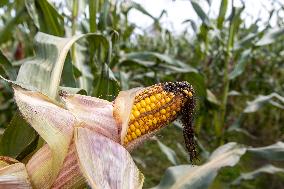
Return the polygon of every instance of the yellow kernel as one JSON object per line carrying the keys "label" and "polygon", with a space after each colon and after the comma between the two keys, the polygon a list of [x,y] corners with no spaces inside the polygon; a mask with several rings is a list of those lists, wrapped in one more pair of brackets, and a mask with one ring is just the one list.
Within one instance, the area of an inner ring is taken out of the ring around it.
{"label": "yellow kernel", "polygon": [[141,104],[138,102],[136,105],[136,107],[138,110],[141,109]]}
{"label": "yellow kernel", "polygon": [[174,111],[173,110],[172,115],[176,115],[176,111]]}
{"label": "yellow kernel", "polygon": [[170,107],[168,107],[167,106],[166,111],[170,111]]}
{"label": "yellow kernel", "polygon": [[166,102],[165,99],[161,99],[160,101],[162,105],[163,104]]}
{"label": "yellow kernel", "polygon": [[145,100],[142,100],[140,101],[141,107],[146,107],[146,103]]}
{"label": "yellow kernel", "polygon": [[129,127],[127,130],[127,133],[131,133],[131,129]]}
{"label": "yellow kernel", "polygon": [[146,111],[145,107],[144,109],[143,107],[140,111],[140,113],[145,113]]}
{"label": "yellow kernel", "polygon": [[153,115],[148,115],[148,118],[151,119],[153,118]]}
{"label": "yellow kernel", "polygon": [[152,120],[153,124],[157,124],[157,119],[155,118]]}
{"label": "yellow kernel", "polygon": [[124,140],[124,143],[128,143],[128,139],[126,137]]}
{"label": "yellow kernel", "polygon": [[131,135],[130,134],[128,135],[127,136],[128,141],[131,141],[132,139]]}
{"label": "yellow kernel", "polygon": [[148,126],[145,126],[145,129],[146,131],[150,129],[149,128]]}
{"label": "yellow kernel", "polygon": [[134,114],[135,119],[136,118],[140,116],[140,112],[138,111],[134,111],[133,116]]}
{"label": "yellow kernel", "polygon": [[148,104],[152,103],[151,102],[149,97],[147,97],[146,99],[145,97],[145,102]]}
{"label": "yellow kernel", "polygon": [[166,110],[165,109],[161,109],[163,110],[160,110],[161,115],[162,114],[166,114]]}
{"label": "yellow kernel", "polygon": [[141,120],[139,120],[139,124],[140,126],[144,125],[144,122]]}
{"label": "yellow kernel", "polygon": [[137,138],[136,134],[133,132],[132,131],[131,136],[134,140],[135,139]]}
{"label": "yellow kernel", "polygon": [[139,127],[139,124],[136,120],[134,123],[135,127]]}
{"label": "yellow kernel", "polygon": [[188,96],[192,97],[193,96],[191,92],[188,92]]}
{"label": "yellow kernel", "polygon": [[167,118],[166,115],[162,115],[161,119],[162,118],[164,120],[168,119]]}
{"label": "yellow kernel", "polygon": [[166,100],[167,103],[171,101],[171,98],[167,97]]}
{"label": "yellow kernel", "polygon": [[131,114],[130,119],[131,121],[135,120],[135,118],[133,114]]}
{"label": "yellow kernel", "polygon": [[147,104],[146,109],[147,113],[149,111],[151,111],[151,107],[148,105]]}
{"label": "yellow kernel", "polygon": [[155,109],[156,105],[153,103],[151,103],[150,106],[152,109]]}
{"label": "yellow kernel", "polygon": [[136,105],[133,105],[132,111],[133,110],[138,110]]}
{"label": "yellow kernel", "polygon": [[141,131],[138,129],[136,129],[135,134],[139,137],[141,135]]}
{"label": "yellow kernel", "polygon": [[153,123],[152,120],[148,120],[148,122],[147,122],[149,126],[152,126]]}
{"label": "yellow kernel", "polygon": [[155,96],[151,96],[150,98],[151,102],[156,102],[156,97]]}
{"label": "yellow kernel", "polygon": [[169,118],[171,114],[169,112],[168,114],[167,112],[166,117]]}
{"label": "yellow kernel", "polygon": [[132,123],[130,126],[130,130],[133,131],[135,131],[136,128],[135,127]]}
{"label": "yellow kernel", "polygon": [[141,133],[144,134],[145,132],[145,128],[141,128]]}
{"label": "yellow kernel", "polygon": [[155,98],[158,100],[160,100],[162,97],[162,95],[160,94],[155,94]]}
{"label": "yellow kernel", "polygon": [[155,117],[159,117],[160,115],[159,111],[158,113],[157,111],[154,115]]}

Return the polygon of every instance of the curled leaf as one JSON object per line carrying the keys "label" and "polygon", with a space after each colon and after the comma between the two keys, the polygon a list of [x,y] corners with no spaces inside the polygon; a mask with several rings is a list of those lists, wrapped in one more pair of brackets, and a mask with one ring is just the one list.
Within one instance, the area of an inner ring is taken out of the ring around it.
{"label": "curled leaf", "polygon": [[136,88],[129,90],[125,91],[121,91],[116,98],[114,102],[114,106],[113,117],[114,117],[116,122],[118,125],[119,132],[120,136],[120,142],[122,143],[125,136],[127,132],[129,119],[130,119],[131,111],[134,101],[135,97],[139,92],[143,88]]}
{"label": "curled leaf", "polygon": [[9,189],[13,188],[20,189],[31,189],[30,181],[29,181],[27,172],[24,164],[19,162],[16,160],[11,158],[0,156],[0,188],[3,189]]}
{"label": "curled leaf", "polygon": [[122,189],[126,188],[131,189],[135,189],[142,188],[144,177],[140,172],[136,166],[127,150],[119,144],[101,135],[86,128],[75,128],[75,141],[77,153],[81,169],[89,184],[93,188],[111,188]]}
{"label": "curled leaf", "polygon": [[118,132],[118,128],[115,121],[113,117],[113,105],[111,102],[97,98],[93,97],[75,94],[74,95],[61,93],[62,99],[65,103],[66,108],[80,121],[82,122],[82,127],[86,127],[90,129],[94,130],[99,133],[118,142],[119,140]]}
{"label": "curled leaf", "polygon": [[33,169],[33,162],[36,159],[37,155],[36,155],[28,162],[27,169],[33,185],[37,188],[50,188],[50,187],[56,178],[59,172],[65,158],[67,154],[70,143],[73,136],[73,127],[78,124],[74,116],[69,112],[63,108],[59,106],[48,98],[40,93],[36,92],[30,91],[25,90],[19,87],[14,86],[15,99],[17,104],[20,111],[23,116],[27,121],[38,133],[47,143],[50,150],[50,158],[47,158],[39,164],[37,164]]}

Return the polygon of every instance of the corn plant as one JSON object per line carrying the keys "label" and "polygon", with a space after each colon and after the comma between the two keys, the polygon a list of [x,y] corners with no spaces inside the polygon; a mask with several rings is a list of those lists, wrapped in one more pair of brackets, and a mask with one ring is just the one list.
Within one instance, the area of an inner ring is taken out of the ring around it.
{"label": "corn plant", "polygon": [[[74,1],[20,0],[9,1],[3,0],[0,4],[0,92],[0,181],[13,180],[15,185],[38,188],[63,187],[84,187],[101,188],[107,185],[111,188],[145,187],[168,188],[283,188],[283,142],[278,142],[283,139],[283,52],[283,3],[279,1],[271,1],[272,10],[267,10],[269,17],[265,20],[258,19],[249,25],[245,24],[245,2],[239,7],[229,7],[229,1],[221,0],[218,17],[210,17],[198,1],[189,1],[187,6],[192,6],[199,18],[197,22],[189,18],[182,23],[188,26],[184,32],[178,35],[174,35],[160,24],[161,18],[167,15],[163,10],[158,18],[153,16],[139,4],[131,1],[115,2],[106,0]],[[129,21],[128,14],[134,10],[138,11],[153,20],[151,28],[144,29],[142,35],[135,33],[138,27]],[[114,107],[121,99],[120,106],[129,107],[127,113],[123,107],[118,112]],[[143,93],[129,93],[137,87],[142,87]],[[127,95],[131,100],[122,100],[122,94]],[[118,160],[119,164],[104,159],[107,158]],[[180,80],[191,84],[181,85]],[[207,1],[210,10],[212,1]],[[96,150],[105,145],[101,152]],[[167,125],[173,125],[158,132]],[[147,138],[147,143],[139,143]],[[181,121],[171,122],[177,118]],[[43,156],[43,161],[37,157]],[[109,167],[104,167],[105,161]],[[41,128],[45,124],[50,126]]]}

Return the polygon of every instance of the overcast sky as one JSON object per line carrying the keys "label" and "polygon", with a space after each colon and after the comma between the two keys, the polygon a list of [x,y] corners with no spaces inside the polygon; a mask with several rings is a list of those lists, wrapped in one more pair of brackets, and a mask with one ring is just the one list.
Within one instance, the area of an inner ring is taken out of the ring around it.
{"label": "overcast sky", "polygon": [[[162,20],[163,25],[172,31],[177,33],[184,30],[186,25],[181,23],[187,19],[192,19],[198,21],[198,17],[193,9],[189,0],[175,0],[177,1],[169,0],[133,0],[142,5],[149,12],[154,16],[158,17],[163,9],[167,10],[167,15],[164,16]],[[244,0],[246,6],[242,17],[245,18],[245,23],[248,25],[255,21],[259,16],[262,20],[262,22],[268,21],[269,14],[267,10],[273,9],[272,2],[277,0]],[[129,15],[129,20],[142,28],[148,27],[154,22],[150,18],[137,11],[133,9]],[[211,0],[212,4],[210,10],[206,0],[198,0],[205,12],[209,14],[211,18],[218,16],[221,0]],[[241,6],[241,0],[234,0],[234,6]],[[229,0],[229,8],[231,8],[232,0]],[[272,25],[276,25],[275,24],[272,20]],[[228,10],[227,13],[231,13]]]}

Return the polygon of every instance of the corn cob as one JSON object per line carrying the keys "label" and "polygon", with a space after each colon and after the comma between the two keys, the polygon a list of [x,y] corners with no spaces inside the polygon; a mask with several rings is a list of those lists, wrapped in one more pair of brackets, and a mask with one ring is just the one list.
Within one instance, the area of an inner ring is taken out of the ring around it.
{"label": "corn cob", "polygon": [[158,130],[163,127],[164,127],[179,117],[180,117],[184,127],[183,131],[185,140],[186,146],[190,154],[192,160],[196,155],[194,144],[194,135],[192,123],[192,117],[194,106],[194,92],[192,87],[189,83],[185,82],[167,82],[154,85],[146,88],[135,97],[128,125],[128,130],[123,142],[125,146],[132,141],[142,136],[147,134]]}

